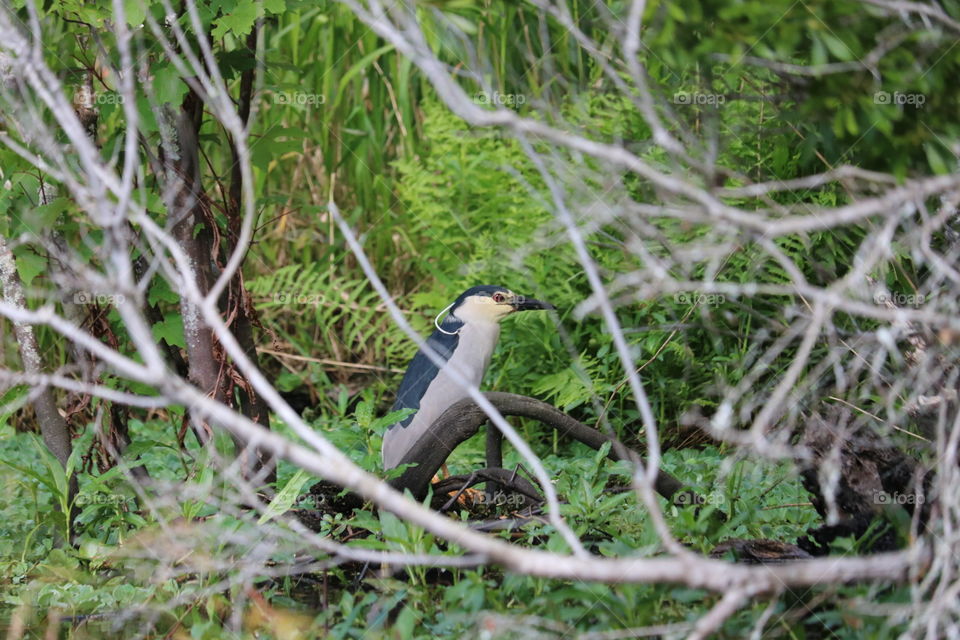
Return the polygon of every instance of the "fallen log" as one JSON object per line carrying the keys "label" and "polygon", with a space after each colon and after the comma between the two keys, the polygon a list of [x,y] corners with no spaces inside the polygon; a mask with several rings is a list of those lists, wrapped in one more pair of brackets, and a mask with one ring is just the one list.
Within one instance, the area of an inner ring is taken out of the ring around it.
{"label": "fallen log", "polygon": [[[439,417],[402,459],[400,464],[416,464],[388,483],[400,491],[409,490],[415,498],[422,499],[426,496],[432,479],[456,447],[474,435],[487,420],[486,414],[472,399],[466,398],[454,404]],[[586,425],[548,404],[530,397],[500,392],[489,392],[484,395],[503,415],[530,418],[554,429],[562,436],[568,436],[596,450],[608,442],[612,443],[609,454],[610,459],[641,461],[641,456],[614,438]],[[684,483],[660,470],[655,483],[655,490],[666,499],[682,505],[703,504],[702,498],[685,487]],[[500,439],[490,435],[487,441],[488,468],[501,465]]]}

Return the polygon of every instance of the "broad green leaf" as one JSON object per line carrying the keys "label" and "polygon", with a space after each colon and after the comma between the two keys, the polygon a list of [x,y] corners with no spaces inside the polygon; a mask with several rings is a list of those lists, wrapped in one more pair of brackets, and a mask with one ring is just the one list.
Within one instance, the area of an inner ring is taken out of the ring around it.
{"label": "broad green leaf", "polygon": [[138,26],[144,23],[145,17],[150,3],[145,0],[124,0],[123,2],[125,15],[127,23],[132,26]]}
{"label": "broad green leaf", "polygon": [[409,532],[407,527],[403,521],[393,514],[384,510],[379,512],[379,520],[384,539],[394,541],[407,541],[409,538]]}
{"label": "broad green leaf", "polygon": [[182,319],[180,315],[172,314],[167,316],[160,322],[153,325],[152,330],[153,337],[158,341],[162,339],[172,346],[177,346],[181,348],[186,348]]}
{"label": "broad green leaf", "polygon": [[189,88],[173,65],[169,64],[161,67],[155,71],[152,86],[157,101],[162,104],[167,103],[174,105],[180,105]]}
{"label": "broad green leaf", "polygon": [[391,412],[370,422],[369,429],[376,431],[401,421],[410,415],[416,412],[416,410],[411,408],[403,408]]}
{"label": "broad green leaf", "polygon": [[162,302],[169,303],[176,303],[180,301],[180,296],[171,290],[167,281],[162,278],[156,278],[152,281],[148,291],[147,299],[148,304],[152,306]]}
{"label": "broad green leaf", "polygon": [[302,487],[309,480],[311,476],[306,472],[301,469],[297,471],[280,491],[273,498],[258,521],[258,524],[262,524],[288,511],[292,506],[299,495]]}
{"label": "broad green leaf", "polygon": [[231,11],[216,21],[216,25],[211,34],[216,38],[221,38],[225,36],[228,31],[239,37],[243,37],[250,33],[257,18],[259,13],[259,8],[257,3],[252,0],[242,0],[234,5]]}
{"label": "broad green leaf", "polygon": [[13,250],[18,273],[24,285],[29,286],[37,276],[45,271],[47,266],[47,260],[45,256],[38,255],[29,247],[21,246]]}
{"label": "broad green leaf", "polygon": [[277,389],[284,392],[292,391],[303,384],[303,375],[287,371],[282,371],[274,383]]}
{"label": "broad green leaf", "polygon": [[61,196],[46,204],[37,206],[24,215],[24,220],[29,228],[36,233],[48,230],[54,226],[61,214],[69,208],[71,201],[67,198]]}

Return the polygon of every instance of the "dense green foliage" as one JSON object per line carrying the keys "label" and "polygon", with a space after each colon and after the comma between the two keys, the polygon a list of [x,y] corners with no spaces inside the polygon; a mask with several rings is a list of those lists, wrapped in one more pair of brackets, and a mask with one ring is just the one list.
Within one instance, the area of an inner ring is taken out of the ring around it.
{"label": "dense green foliage", "polygon": [[[508,319],[485,387],[541,397],[589,424],[607,423],[631,446],[644,447],[639,417],[610,335],[596,313],[578,317],[576,308],[593,293],[563,230],[555,221],[541,177],[518,141],[497,131],[471,129],[451,113],[414,67],[339,3],[274,0],[197,4],[230,89],[256,61],[245,42],[259,16],[263,18],[262,77],[251,141],[259,224],[243,273],[262,326],[257,344],[300,359],[261,354],[261,364],[281,391],[309,393],[308,421],[366,469],[378,470],[382,419],[414,346],[392,322],[346,246],[324,204],[334,195],[381,276],[417,330],[426,333],[436,313],[468,285],[497,283],[556,304],[561,326],[544,316]],[[904,176],[956,171],[959,51],[940,27],[907,29],[896,19],[861,3],[820,1],[791,5],[761,2],[647,3],[643,57],[671,132],[692,137],[697,156],[713,154],[705,140],[714,135],[718,185],[792,178],[848,164]],[[109,614],[105,620],[71,626],[71,638],[109,635],[115,611],[161,606],[157,638],[181,626],[193,638],[254,637],[252,620],[228,632],[230,608],[240,584],[216,587],[228,570],[157,578],[128,551],[179,519],[200,519],[213,531],[237,534],[212,548],[233,559],[249,552],[240,534],[256,535],[257,518],[219,508],[236,497],[217,473],[227,464],[179,435],[183,409],[133,413],[128,468],[144,463],[153,479],[169,482],[172,493],[151,510],[124,480],[119,468],[101,469],[93,449],[99,399],[73,416],[81,491],[72,530],[56,507],[65,500],[64,479],[29,429],[29,417],[6,415],[0,428],[0,558],[2,630],[15,609],[39,630],[52,607],[64,615]],[[695,305],[679,296],[622,304],[617,312],[668,445],[663,467],[710,497],[707,509],[666,507],[670,525],[683,543],[705,553],[727,537],[794,540],[818,520],[791,464],[761,464],[706,445],[680,426],[691,412],[710,411],[756,360],[765,338],[748,339],[759,324],[789,323],[778,296]],[[303,637],[370,638],[476,637],[485,623],[509,639],[536,628],[554,634],[697,620],[716,600],[702,591],[660,586],[615,586],[527,578],[488,568],[438,571],[415,567],[393,578],[337,566],[323,572],[323,587],[294,577],[263,580],[255,585],[276,610],[302,612]],[[517,110],[604,141],[620,142],[657,168],[675,170],[636,108],[564,27],[527,4],[459,1],[417,5],[432,45],[453,65],[476,47],[492,89],[513,99]],[[610,490],[629,481],[629,472],[599,454],[520,425],[551,471],[573,527],[601,555],[656,553],[658,540],[632,493]],[[894,638],[889,622],[855,603],[908,601],[907,589],[840,586],[833,592],[790,593],[777,602],[773,628],[787,637]],[[103,239],[66,195],[37,207],[41,178],[21,157],[3,147],[0,231],[10,238],[54,227],[91,262]],[[109,29],[112,3],[49,2],[43,23],[46,60],[70,88],[117,51]],[[361,509],[324,521],[321,533],[365,547],[453,554],[449,546],[387,514]],[[849,270],[863,231],[779,237],[777,244],[813,284],[828,284]],[[162,134],[155,107],[180,104],[188,87],[145,28],[135,40],[150,75],[139,110],[146,144],[156,148]],[[750,243],[729,239],[729,252],[719,269],[707,259],[685,262],[674,275],[695,281],[786,283],[787,273]],[[583,219],[591,255],[609,282],[639,266],[629,247],[638,230],[619,220],[606,226]],[[201,130],[203,173],[224,238],[230,234],[221,202],[232,161],[224,128],[208,116]],[[632,175],[610,175],[600,161],[579,159],[577,181],[596,194],[656,203],[652,186]],[[105,157],[121,160],[125,117],[108,73],[98,80],[98,143]],[[35,302],[59,300],[45,253],[27,243],[17,248],[18,269]],[[150,301],[163,312],[153,335],[183,347],[178,297],[159,277],[150,285]],[[625,18],[629,3],[611,2],[610,15],[590,2],[573,2],[574,19],[603,47],[616,39],[606,22]],[[861,61],[877,46],[876,33],[891,50],[869,69],[791,76],[744,59],[805,66]],[[651,217],[650,224],[677,250],[712,230]],[[833,186],[778,195],[784,204],[843,204],[848,194]],[[916,280],[908,255],[896,255],[884,280],[906,291]],[[526,530],[516,542],[564,551],[560,537],[547,525]],[[452,472],[466,472],[482,461],[482,440],[477,437],[450,459]],[[161,224],[166,212],[147,169],[137,196]],[[726,637],[745,636],[767,605],[762,602],[727,622]],[[131,25],[164,15],[161,2],[124,2]],[[45,359],[53,369],[71,357],[50,332],[40,329]],[[791,360],[786,348],[753,389],[766,393]],[[128,339],[115,311],[99,317],[123,351]],[[676,96],[713,95],[715,104],[687,104]],[[284,463],[276,487],[283,488],[296,472]],[[482,105],[490,92],[463,80]],[[294,637],[266,624],[260,637]],[[858,541],[847,540],[837,553],[857,550]],[[54,545],[73,534],[77,548]],[[669,250],[651,243],[654,256]]]}

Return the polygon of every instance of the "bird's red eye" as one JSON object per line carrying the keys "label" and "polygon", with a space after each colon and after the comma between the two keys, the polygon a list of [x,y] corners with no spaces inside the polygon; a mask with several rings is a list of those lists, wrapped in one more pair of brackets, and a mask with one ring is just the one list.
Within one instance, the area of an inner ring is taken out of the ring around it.
{"label": "bird's red eye", "polygon": [[500,303],[504,302],[505,298],[504,294],[498,292],[493,294],[493,299],[496,303]]}

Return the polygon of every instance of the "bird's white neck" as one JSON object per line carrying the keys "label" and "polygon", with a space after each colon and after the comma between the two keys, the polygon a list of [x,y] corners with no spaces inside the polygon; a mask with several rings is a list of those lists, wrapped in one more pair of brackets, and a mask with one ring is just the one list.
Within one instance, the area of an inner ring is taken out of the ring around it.
{"label": "bird's white neck", "polygon": [[465,321],[464,325],[460,328],[457,348],[451,361],[472,383],[479,385],[498,341],[500,329],[499,322],[481,321]]}

